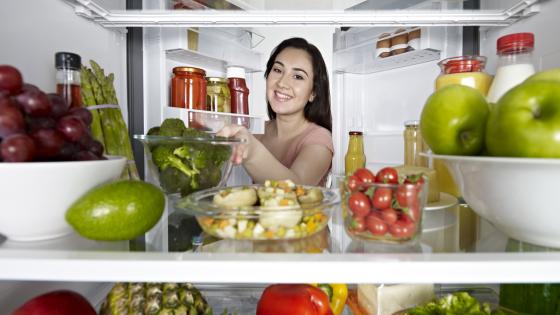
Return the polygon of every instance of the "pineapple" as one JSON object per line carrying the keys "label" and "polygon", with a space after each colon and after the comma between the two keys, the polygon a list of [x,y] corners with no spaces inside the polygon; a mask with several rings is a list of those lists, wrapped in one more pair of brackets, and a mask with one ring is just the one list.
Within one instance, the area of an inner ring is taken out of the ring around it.
{"label": "pineapple", "polygon": [[108,294],[100,309],[100,315],[212,315],[212,310],[198,289],[191,284],[187,283],[117,283]]}

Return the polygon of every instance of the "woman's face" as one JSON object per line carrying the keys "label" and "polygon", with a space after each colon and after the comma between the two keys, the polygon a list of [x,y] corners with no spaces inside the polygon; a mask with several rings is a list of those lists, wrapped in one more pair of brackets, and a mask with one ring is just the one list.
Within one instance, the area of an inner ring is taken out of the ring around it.
{"label": "woman's face", "polygon": [[266,91],[267,99],[273,111],[278,115],[288,115],[303,111],[304,108],[308,101],[312,101],[315,96],[313,92],[313,69],[311,56],[305,50],[288,47],[281,51],[277,56],[273,66],[266,80]]}

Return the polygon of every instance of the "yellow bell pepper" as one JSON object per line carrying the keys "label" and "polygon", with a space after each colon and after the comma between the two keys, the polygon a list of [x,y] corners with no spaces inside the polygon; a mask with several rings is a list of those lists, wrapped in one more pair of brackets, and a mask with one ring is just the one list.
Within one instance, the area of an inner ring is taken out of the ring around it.
{"label": "yellow bell pepper", "polygon": [[348,289],[346,284],[321,284],[313,283],[312,285],[317,287],[324,291],[328,296],[331,309],[334,315],[339,315],[343,312],[348,294]]}

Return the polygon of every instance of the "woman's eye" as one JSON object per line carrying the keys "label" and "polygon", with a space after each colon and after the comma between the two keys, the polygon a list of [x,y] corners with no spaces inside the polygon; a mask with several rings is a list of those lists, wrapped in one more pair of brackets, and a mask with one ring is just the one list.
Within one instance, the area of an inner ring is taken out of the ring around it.
{"label": "woman's eye", "polygon": [[294,74],[294,78],[297,80],[302,80],[305,78],[301,75],[296,74],[295,76]]}
{"label": "woman's eye", "polygon": [[281,73],[281,70],[278,68],[273,68],[272,71],[276,73]]}

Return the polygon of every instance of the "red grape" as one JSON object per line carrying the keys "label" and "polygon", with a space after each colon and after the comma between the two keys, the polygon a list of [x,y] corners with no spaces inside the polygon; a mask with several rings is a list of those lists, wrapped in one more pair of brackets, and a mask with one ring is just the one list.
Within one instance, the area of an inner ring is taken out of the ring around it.
{"label": "red grape", "polygon": [[95,160],[99,160],[99,157],[93,153],[89,151],[80,151],[74,155],[74,160],[81,161]]}
{"label": "red grape", "polygon": [[37,156],[44,159],[48,159],[53,158],[60,154],[60,152],[64,144],[64,137],[58,130],[54,129],[39,129],[31,133],[31,136],[35,142],[37,149]]}
{"label": "red grape", "polygon": [[56,129],[62,133],[66,139],[70,141],[75,142],[79,141],[82,137],[87,131],[87,128],[83,122],[78,118],[74,116],[63,116],[57,121]]}
{"label": "red grape", "polygon": [[103,156],[104,148],[101,142],[94,140],[91,145],[89,149],[89,151],[95,154],[96,156],[101,157]]}
{"label": "red grape", "polygon": [[68,142],[64,142],[64,143],[59,153],[56,157],[57,160],[65,161],[69,160],[73,160],[74,155],[80,151],[80,146],[76,143]]}
{"label": "red grape", "polygon": [[22,134],[14,134],[5,138],[0,145],[0,154],[5,162],[25,162],[32,161],[34,158],[36,149],[34,142],[28,135]]}
{"label": "red grape", "polygon": [[41,92],[41,90],[36,86],[32,84],[26,83],[24,83],[22,88],[22,92],[30,91],[35,92]]}
{"label": "red grape", "polygon": [[35,117],[27,116],[26,118],[27,128],[28,132],[32,132],[39,129],[52,128],[56,127],[56,122],[54,118],[48,117]]}
{"label": "red grape", "polygon": [[88,126],[91,124],[92,120],[92,115],[90,111],[88,109],[80,107],[74,107],[69,110],[67,115],[65,116],[74,116],[80,118],[85,125]]}
{"label": "red grape", "polygon": [[25,129],[25,123],[23,115],[16,104],[9,98],[3,97],[5,98],[0,97],[0,139],[9,136],[9,135],[23,132]]}
{"label": "red grape", "polygon": [[23,110],[27,115],[37,117],[43,117],[50,116],[52,112],[52,107],[47,96],[43,92],[31,91],[25,91],[22,93],[17,95],[16,98],[17,101],[21,106]]}
{"label": "red grape", "polygon": [[0,65],[0,90],[7,90],[11,95],[15,95],[21,90],[23,83],[22,75],[16,68],[8,65]]}
{"label": "red grape", "polygon": [[64,99],[64,98],[57,94],[53,93],[48,93],[47,96],[52,107],[52,116],[56,118],[57,118],[65,114],[68,110],[69,106],[65,100]]}

